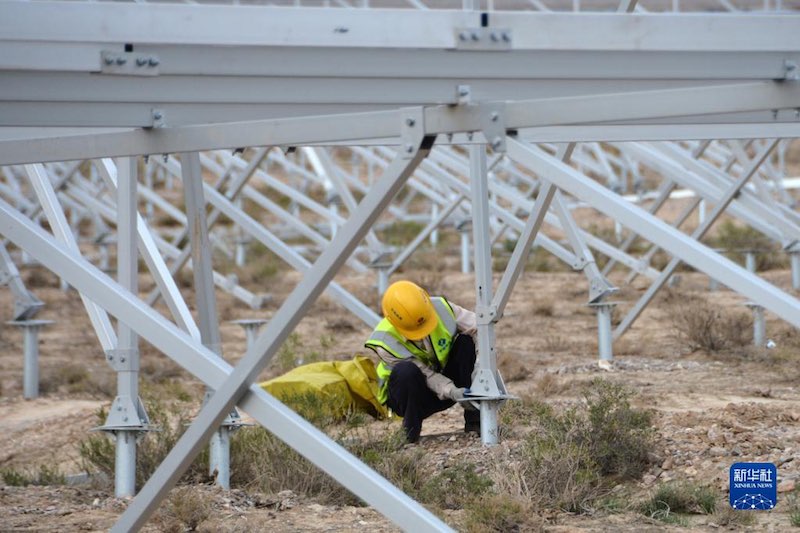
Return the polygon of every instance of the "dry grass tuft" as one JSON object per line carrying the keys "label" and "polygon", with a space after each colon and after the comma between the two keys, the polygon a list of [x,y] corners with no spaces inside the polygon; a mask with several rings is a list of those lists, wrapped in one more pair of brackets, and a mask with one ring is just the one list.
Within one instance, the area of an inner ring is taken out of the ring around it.
{"label": "dry grass tuft", "polygon": [[532,314],[536,316],[546,317],[550,317],[554,316],[555,307],[553,302],[549,300],[537,300],[532,303],[531,310]]}
{"label": "dry grass tuft", "polygon": [[546,397],[556,395],[568,389],[570,384],[560,379],[555,375],[551,373],[544,373],[535,383],[535,390],[541,395]]}
{"label": "dry grass tuft", "polygon": [[593,380],[587,387],[581,404],[556,411],[549,405],[529,399],[507,407],[501,412],[501,423],[518,426],[529,422],[531,428],[520,449],[510,451],[507,456],[496,458],[493,477],[497,491],[529,502],[536,509],[561,509],[572,512],[585,512],[591,510],[599,498],[608,492],[609,487],[621,481],[640,478],[649,466],[649,460],[655,441],[650,413],[631,407],[629,400],[633,393],[620,385],[601,380]]}
{"label": "dry grass tuft", "polygon": [[159,523],[161,531],[179,533],[186,531],[195,531],[207,520],[211,517],[213,509],[213,502],[211,497],[192,487],[186,486],[174,488],[163,506],[159,510],[154,520]]}
{"label": "dry grass tuft", "polygon": [[519,356],[510,355],[505,352],[500,352],[497,359],[497,367],[506,382],[512,382],[525,380],[530,374],[528,368],[524,365]]}
{"label": "dry grass tuft", "polygon": [[752,320],[746,313],[723,309],[697,296],[671,292],[665,300],[668,306],[668,313],[678,341],[692,351],[703,350],[712,353],[717,353],[722,351],[741,349],[750,345],[752,340]]}

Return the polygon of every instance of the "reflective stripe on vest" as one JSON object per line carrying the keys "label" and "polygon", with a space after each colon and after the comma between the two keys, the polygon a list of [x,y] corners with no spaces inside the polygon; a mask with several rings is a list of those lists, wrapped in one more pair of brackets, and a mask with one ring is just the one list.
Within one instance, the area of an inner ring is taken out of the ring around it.
{"label": "reflective stripe on vest", "polygon": [[443,324],[451,337],[456,335],[457,328],[457,324],[452,310],[443,298],[432,298],[431,301],[440,320]]}
{"label": "reflective stripe on vest", "polygon": [[415,356],[401,341],[391,334],[386,331],[375,331],[367,341],[367,346],[371,343],[380,343],[384,345],[393,356],[399,359],[407,359]]}

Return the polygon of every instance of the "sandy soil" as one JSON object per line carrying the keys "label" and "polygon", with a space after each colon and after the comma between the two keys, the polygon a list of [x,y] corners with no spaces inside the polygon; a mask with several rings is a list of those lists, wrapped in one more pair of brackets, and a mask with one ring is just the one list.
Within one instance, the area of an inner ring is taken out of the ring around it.
{"label": "sandy soil", "polygon": [[[577,385],[598,376],[629,385],[637,392],[636,405],[655,410],[659,460],[632,490],[638,498],[663,480],[686,479],[708,483],[726,495],[728,470],[733,461],[761,461],[778,463],[783,498],[800,476],[800,392],[797,388],[796,349],[792,328],[768,315],[767,332],[779,344],[773,351],[737,350],[714,354],[689,351],[672,326],[666,301],[660,297],[624,338],[615,344],[616,365],[611,372],[597,368],[596,317],[586,304],[587,286],[582,274],[567,272],[528,272],[523,275],[496,332],[502,372],[512,393],[557,402],[577,399]],[[0,329],[0,469],[35,471],[41,464],[54,465],[70,475],[83,471],[76,446],[98,422],[97,409],[108,406],[116,386],[75,291],[62,292],[53,276],[34,266],[22,269],[28,284],[47,305],[38,317],[57,321],[41,333],[42,398],[26,401],[21,398],[22,342],[20,331],[9,328]],[[295,494],[255,495],[236,491],[225,493],[206,485],[194,488],[212,503],[216,513],[200,527],[209,531],[397,531],[387,520],[370,508],[324,506]],[[88,484],[44,487],[0,486],[0,531],[96,531],[109,529],[127,502],[113,498],[113,491]],[[297,328],[299,351],[316,352],[325,358],[346,359],[363,352],[362,343],[370,330],[323,296]],[[240,318],[269,318],[300,277],[294,273],[278,273],[256,289],[273,297],[265,310],[254,311],[221,293],[219,307],[224,354],[234,361],[244,352],[244,331],[229,321]],[[460,413],[453,408],[426,421],[419,447],[442,456],[495,453],[481,446],[479,438],[462,434]],[[547,531],[660,531],[672,528],[633,512],[598,512],[591,515],[548,515]],[[399,275],[420,281],[436,292],[469,306],[475,300],[471,275],[441,273],[443,268],[457,271],[457,245],[437,267],[411,269]],[[143,342],[142,351],[143,395],[150,394],[160,381],[199,397],[202,385]],[[742,298],[724,289],[709,293],[707,277],[683,271],[679,290],[703,296],[728,312],[747,312]],[[342,274],[336,279],[368,303],[377,305],[373,276]],[[789,527],[787,505],[779,505],[773,513],[759,513],[752,531],[782,531]],[[643,291],[647,284],[638,280],[618,293],[620,315]],[[712,514],[691,517],[691,530],[719,530]],[[790,291],[789,271],[773,271],[765,277]],[[457,528],[462,522],[461,512],[452,511],[447,518]],[[0,309],[10,309],[10,294],[0,292]],[[146,530],[164,530],[164,524],[154,519]],[[263,379],[279,372],[273,365],[261,375]]]}

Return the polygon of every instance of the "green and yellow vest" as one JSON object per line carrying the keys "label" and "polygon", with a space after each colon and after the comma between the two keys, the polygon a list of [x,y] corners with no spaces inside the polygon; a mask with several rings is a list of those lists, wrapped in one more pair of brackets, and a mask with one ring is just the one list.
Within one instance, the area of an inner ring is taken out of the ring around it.
{"label": "green and yellow vest", "polygon": [[[382,348],[396,358],[397,362],[414,357],[439,371],[445,367],[457,328],[455,315],[449,303],[443,297],[431,297],[431,302],[438,317],[437,327],[431,332],[430,337],[436,356],[435,360],[412,342],[404,338],[386,318],[381,320],[364,346],[374,350],[378,347]],[[388,382],[392,367],[381,360],[377,367],[379,382],[378,400],[384,405],[388,399]]]}

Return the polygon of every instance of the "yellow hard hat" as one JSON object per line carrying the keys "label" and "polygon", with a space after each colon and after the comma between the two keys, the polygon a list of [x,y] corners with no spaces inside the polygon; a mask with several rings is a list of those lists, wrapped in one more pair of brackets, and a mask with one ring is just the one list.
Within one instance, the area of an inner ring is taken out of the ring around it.
{"label": "yellow hard hat", "polygon": [[435,310],[426,291],[417,285],[409,281],[398,281],[389,286],[382,299],[382,310],[384,315],[395,328],[406,338],[412,340],[420,340],[429,335],[436,327],[438,320]]}

